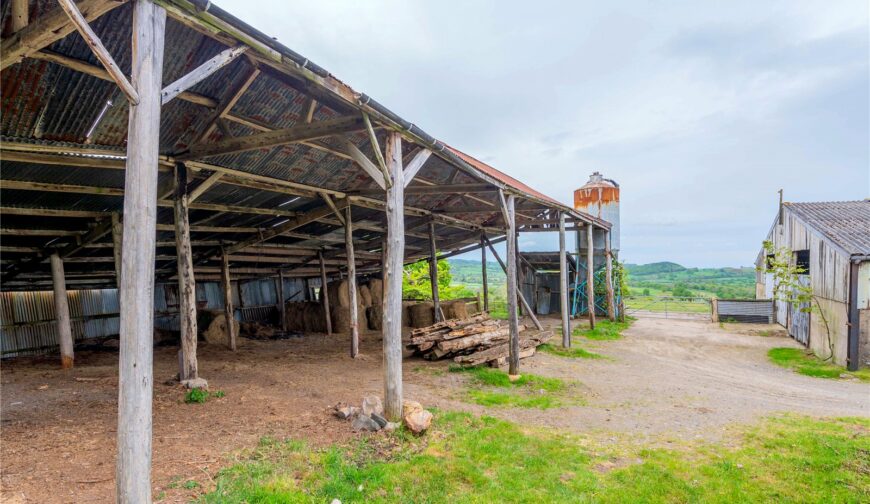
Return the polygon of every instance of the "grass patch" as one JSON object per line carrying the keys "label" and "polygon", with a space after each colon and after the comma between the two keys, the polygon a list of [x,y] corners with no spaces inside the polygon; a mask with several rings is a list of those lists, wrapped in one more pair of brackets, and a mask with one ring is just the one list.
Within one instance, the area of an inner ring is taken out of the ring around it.
{"label": "grass patch", "polygon": [[199,388],[195,388],[188,391],[185,395],[184,402],[190,404],[204,404],[210,397],[219,398],[225,397],[225,392],[221,390],[210,392],[207,390]]}
{"label": "grass patch", "polygon": [[774,363],[780,366],[791,369],[800,374],[815,377],[831,379],[840,379],[842,374],[865,381],[870,381],[870,369],[864,368],[857,371],[848,371],[843,367],[820,359],[811,353],[799,348],[773,348],[768,351],[768,357]]}
{"label": "grass patch", "polygon": [[464,373],[470,376],[469,390],[464,394],[469,401],[486,406],[494,406],[528,408],[548,409],[571,404],[582,404],[582,400],[576,394],[574,384],[559,379],[530,374],[522,374],[518,380],[511,381],[506,373],[496,368],[480,367],[466,367],[455,365],[451,365],[448,370],[452,373]]}
{"label": "grass patch", "polygon": [[572,331],[572,336],[577,336],[592,340],[600,341],[605,340],[616,340],[622,337],[622,331],[627,330],[635,319],[628,316],[625,322],[612,322],[608,320],[597,321],[594,329],[578,327]]}
{"label": "grass patch", "polygon": [[401,433],[391,437],[373,436],[347,444],[316,450],[301,442],[264,440],[258,447],[240,456],[235,464],[219,472],[214,490],[200,497],[202,503],[242,502],[255,503],[330,502],[333,498],[346,502],[402,503],[407,502],[447,503],[460,502],[663,502],[724,503],[747,502],[808,502],[854,503],[870,501],[870,419],[817,420],[800,416],[770,419],[742,433],[738,448],[695,442],[677,450],[643,447],[630,441],[603,444],[550,430],[524,428],[512,423],[488,417],[475,417],[465,413],[437,412],[431,431],[419,438]]}
{"label": "grass patch", "polygon": [[585,349],[577,347],[565,348],[547,343],[542,345],[538,346],[538,350],[551,354],[563,357],[573,358],[594,359],[600,359],[604,357],[599,354],[585,350]]}

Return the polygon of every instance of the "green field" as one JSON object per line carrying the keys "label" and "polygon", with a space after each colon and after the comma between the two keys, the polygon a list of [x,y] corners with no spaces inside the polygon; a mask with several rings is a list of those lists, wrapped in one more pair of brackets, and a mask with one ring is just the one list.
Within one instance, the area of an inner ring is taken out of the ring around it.
{"label": "green field", "polygon": [[714,296],[725,299],[753,299],[755,295],[755,269],[750,267],[727,268],[687,268],[673,262],[660,262],[642,265],[626,264],[630,294],[638,296],[670,296],[689,297],[693,296],[708,297]]}

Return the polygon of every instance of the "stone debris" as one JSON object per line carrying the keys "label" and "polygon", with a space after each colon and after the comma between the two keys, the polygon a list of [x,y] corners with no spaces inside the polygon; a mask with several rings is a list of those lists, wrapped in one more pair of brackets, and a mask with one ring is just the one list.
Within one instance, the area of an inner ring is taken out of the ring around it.
{"label": "stone debris", "polygon": [[343,420],[349,419],[356,415],[359,409],[353,406],[344,406],[336,405],[334,412],[335,416]]}
{"label": "stone debris", "polygon": [[372,414],[383,415],[384,413],[384,408],[381,399],[377,396],[366,396],[362,402],[362,412],[364,415],[371,416]]}
{"label": "stone debris", "polygon": [[372,413],[368,416],[373,420],[382,428],[386,426],[388,422],[383,416],[377,413]]}
{"label": "stone debris", "polygon": [[381,426],[371,418],[368,416],[363,414],[359,414],[354,417],[352,424],[352,429],[355,431],[366,431],[375,432],[381,429]]}
{"label": "stone debris", "polygon": [[420,410],[415,410],[404,416],[403,420],[407,428],[415,434],[421,434],[430,427],[433,416],[430,412],[424,409],[418,409]]}
{"label": "stone debris", "polygon": [[194,379],[184,380],[180,382],[185,388],[190,389],[208,389],[208,383],[206,379],[200,378],[196,378]]}

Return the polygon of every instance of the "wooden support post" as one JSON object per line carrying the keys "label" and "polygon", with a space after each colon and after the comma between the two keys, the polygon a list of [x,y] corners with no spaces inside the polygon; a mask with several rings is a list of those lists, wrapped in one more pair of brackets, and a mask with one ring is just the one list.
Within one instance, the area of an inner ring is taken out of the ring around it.
{"label": "wooden support post", "polygon": [[482,280],[483,302],[483,311],[489,313],[489,298],[488,291],[487,268],[487,258],[485,242],[486,238],[485,233],[481,233],[480,241],[482,268]]}
{"label": "wooden support post", "polygon": [[64,269],[62,260],[59,255],[55,253],[50,256],[51,270],[52,274],[55,310],[55,316],[57,324],[57,332],[61,355],[61,362],[62,368],[67,369],[72,368],[74,364],[74,352],[69,308],[66,287]]}
{"label": "wooden support post", "polygon": [[283,271],[279,269],[277,281],[278,281],[277,296],[279,315],[282,331],[286,333],[288,329],[288,326],[286,316],[284,283],[284,276]]}
{"label": "wooden support post", "polygon": [[384,360],[385,414],[391,421],[399,421],[402,415],[403,401],[402,366],[402,275],[405,243],[404,226],[404,188],[401,137],[399,132],[388,132],[386,142],[386,162],[393,184],[386,192],[387,245],[384,269],[383,344]]}
{"label": "wooden support post", "polygon": [[437,253],[435,235],[435,222],[429,222],[429,271],[433,303],[434,317],[435,322],[440,322],[444,320],[444,315],[441,309],[439,294],[438,279]]}
{"label": "wooden support post", "polygon": [[569,280],[566,249],[565,218],[564,213],[560,212],[559,217],[560,275],[560,285],[559,289],[560,295],[560,309],[562,325],[562,346],[568,349],[571,345],[571,331],[570,327],[568,301]]}
{"label": "wooden support post", "polygon": [[515,224],[515,196],[511,194],[507,196],[505,208],[507,217],[506,242],[507,253],[506,262],[508,318],[509,322],[509,375],[519,375],[519,326],[517,301],[518,297],[517,272],[517,248]]}
{"label": "wooden support post", "polygon": [[112,216],[112,231],[113,253],[116,277],[116,286],[120,289],[121,279],[122,251],[122,245],[123,225],[119,213],[113,211]]}
{"label": "wooden support post", "polygon": [[356,358],[359,353],[358,301],[356,296],[358,295],[356,277],[356,269],[352,231],[351,208],[349,204],[345,210],[345,238],[347,262],[348,283],[347,281],[348,290],[351,339],[351,345],[350,354],[352,358]]}
{"label": "wooden support post", "polygon": [[587,295],[587,303],[590,329],[595,329],[595,318],[594,271],[594,256],[593,229],[591,224],[587,224],[587,279],[586,293]]}
{"label": "wooden support post", "polygon": [[[518,248],[519,236],[519,232],[517,231],[514,238],[516,263],[515,265],[517,274],[517,292],[524,297],[523,290],[525,282],[525,274],[522,265]],[[520,303],[518,307],[519,316],[523,316],[527,313],[534,317],[534,312],[532,308],[526,309],[525,308],[529,303]],[[514,229],[516,229],[516,219],[514,211]]]}
{"label": "wooden support post", "polygon": [[27,26],[29,22],[29,0],[12,0],[11,29],[12,33],[15,33]]}
{"label": "wooden support post", "polygon": [[612,272],[612,253],[611,246],[610,231],[608,230],[605,236],[606,275],[605,284],[607,300],[608,319],[612,322],[616,320],[616,311]]}
{"label": "wooden support post", "polygon": [[[529,304],[522,293],[517,290],[517,297],[520,303],[526,308],[533,323],[539,331],[544,330],[542,325],[534,313],[532,312]],[[507,274],[508,269],[504,261],[503,261],[495,250],[493,244],[487,239],[485,239],[486,243],[503,270]],[[506,236],[504,241],[508,241]]]}
{"label": "wooden support post", "polygon": [[130,105],[125,182],[121,286],[119,290],[120,316],[119,387],[119,409],[117,431],[116,495],[118,503],[151,503],[151,466],[152,442],[154,261],[155,257],[157,188],[162,76],[166,11],[149,0],[136,0],[132,8],[132,81],[139,99],[138,105]]}
{"label": "wooden support post", "polygon": [[229,255],[226,250],[222,250],[221,277],[224,294],[225,306],[225,315],[227,338],[228,348],[232,351],[236,351],[237,346],[234,319],[234,311],[232,294],[231,279],[229,265]]}
{"label": "wooden support post", "polygon": [[198,378],[197,355],[197,319],[195,283],[188,211],[189,196],[187,180],[187,169],[183,163],[177,163],[175,173],[176,182],[175,189],[175,235],[177,255],[178,292],[179,300],[179,317],[181,337],[181,368],[179,372],[179,381],[194,380]]}
{"label": "wooden support post", "polygon": [[320,264],[321,288],[321,299],[323,306],[325,319],[325,323],[328,335],[332,335],[332,328],[328,293],[327,280],[323,250],[318,250],[318,256]]}

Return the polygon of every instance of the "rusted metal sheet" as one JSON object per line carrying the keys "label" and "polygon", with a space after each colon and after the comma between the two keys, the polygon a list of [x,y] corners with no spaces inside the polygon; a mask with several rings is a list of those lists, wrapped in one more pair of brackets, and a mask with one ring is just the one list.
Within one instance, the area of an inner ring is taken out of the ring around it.
{"label": "rusted metal sheet", "polygon": [[594,172],[587,183],[580,188],[574,191],[574,209],[606,221],[611,224],[611,247],[614,252],[620,250],[619,204],[620,198],[620,189],[618,184],[612,180],[606,179],[598,172]]}

